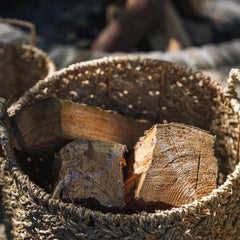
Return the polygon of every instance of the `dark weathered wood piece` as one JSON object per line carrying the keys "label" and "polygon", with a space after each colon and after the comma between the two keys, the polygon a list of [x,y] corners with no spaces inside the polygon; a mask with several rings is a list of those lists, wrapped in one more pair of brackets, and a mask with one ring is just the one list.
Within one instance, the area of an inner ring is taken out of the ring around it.
{"label": "dark weathered wood piece", "polygon": [[137,142],[139,137],[143,135],[144,131],[149,128],[152,124],[145,121],[139,121],[122,116],[114,112],[106,111],[93,107],[55,98],[50,98],[38,102],[24,109],[12,117],[11,116],[12,131],[11,136],[14,146],[19,150],[37,154],[52,153],[60,148],[68,142],[74,139],[80,139],[97,140],[121,143],[127,145],[128,149],[131,149]]}
{"label": "dark weathered wood piece", "polygon": [[112,21],[102,30],[93,43],[91,49],[97,51],[128,51],[142,40],[145,35],[150,31],[156,21],[157,18],[162,15],[162,1],[152,0],[138,0],[136,1],[128,0],[124,9],[118,18]]}
{"label": "dark weathered wood piece", "polygon": [[[164,8],[165,20],[165,27],[169,37],[177,39],[183,48],[188,47],[192,45],[191,40],[182,22],[181,18],[178,13],[176,8],[172,2],[173,1],[164,1],[163,4]],[[160,21],[163,21],[162,17],[160,16],[159,15]]]}
{"label": "dark weathered wood piece", "polygon": [[55,156],[53,167],[54,172],[59,174],[56,186],[53,193],[53,198],[61,198],[64,200],[82,204],[84,206],[96,208],[100,205],[109,208],[121,208],[125,206],[124,193],[124,186],[122,170],[123,164],[123,156],[126,150],[126,146],[116,143],[86,140],[74,140],[61,149]]}
{"label": "dark weathered wood piece", "polygon": [[133,168],[133,173],[126,182],[126,198],[127,204],[134,200],[144,207],[151,207],[151,203],[158,208],[163,208],[173,206],[178,207],[184,204],[187,204],[199,199],[204,196],[210,194],[216,187],[218,168],[217,161],[214,155],[214,137],[209,134],[205,131],[200,129],[182,124],[173,123],[171,124],[156,124],[142,137],[135,147],[135,160]]}

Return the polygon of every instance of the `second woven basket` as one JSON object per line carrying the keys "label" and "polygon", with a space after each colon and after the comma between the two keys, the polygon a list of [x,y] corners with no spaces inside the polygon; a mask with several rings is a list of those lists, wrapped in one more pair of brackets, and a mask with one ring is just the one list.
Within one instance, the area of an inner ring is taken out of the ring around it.
{"label": "second woven basket", "polygon": [[35,32],[35,26],[31,23],[19,20],[13,19],[0,19],[0,23],[5,23],[12,24],[25,27],[30,28],[31,32],[30,39],[30,45],[20,45],[20,46],[8,43],[6,44],[0,43],[0,96],[9,99],[11,103],[16,100],[27,90],[31,87],[39,80],[49,76],[56,70],[55,66],[51,59],[41,50],[34,46],[35,44],[36,33]]}

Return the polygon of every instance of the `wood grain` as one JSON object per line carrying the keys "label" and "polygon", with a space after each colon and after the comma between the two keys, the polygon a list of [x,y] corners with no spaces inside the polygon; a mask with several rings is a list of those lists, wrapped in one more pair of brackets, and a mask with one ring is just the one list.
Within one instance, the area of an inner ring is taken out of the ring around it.
{"label": "wood grain", "polygon": [[120,208],[125,206],[124,193],[124,186],[122,170],[123,164],[123,156],[127,147],[121,144],[100,141],[82,140],[74,140],[61,149],[59,153],[56,154],[54,159],[53,168],[57,182],[53,194],[53,198],[61,198],[64,200],[79,203],[84,206],[87,206],[94,209],[99,207],[99,205],[109,208]]}
{"label": "wood grain", "polygon": [[55,98],[50,98],[38,102],[22,110],[11,118],[12,131],[11,136],[14,146],[19,150],[36,154],[52,153],[59,149],[68,142],[74,139],[98,140],[126,144],[129,149],[133,148],[139,137],[143,135],[144,131],[149,128],[152,124],[146,121],[139,121],[122,116],[114,112],[101,110],[101,109],[86,105],[72,102]]}
{"label": "wood grain", "polygon": [[135,147],[135,160],[133,168],[134,170],[132,176],[126,181],[126,202],[137,201],[145,206],[149,203],[154,204],[158,203],[158,207],[165,206],[173,206],[178,207],[192,202],[199,199],[204,196],[210,194],[216,187],[218,168],[217,161],[214,155],[214,137],[200,129],[182,124],[174,123],[169,124],[156,124],[142,137]]}

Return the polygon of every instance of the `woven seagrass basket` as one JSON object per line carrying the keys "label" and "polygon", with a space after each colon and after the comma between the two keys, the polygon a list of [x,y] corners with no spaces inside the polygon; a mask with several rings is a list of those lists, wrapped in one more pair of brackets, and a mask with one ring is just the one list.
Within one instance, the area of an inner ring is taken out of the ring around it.
{"label": "woven seagrass basket", "polygon": [[39,80],[51,75],[55,70],[55,66],[46,53],[34,46],[36,42],[36,35],[35,26],[31,23],[19,20],[13,19],[0,19],[0,23],[7,23],[29,28],[30,28],[31,32],[30,37],[30,45],[17,45],[0,43],[0,97],[8,98],[10,102],[17,100],[24,92],[35,84]]}
{"label": "woven seagrass basket", "polygon": [[[106,58],[76,64],[55,73],[51,77],[41,81],[28,91],[14,104],[6,110],[6,103],[1,100],[0,123],[0,136],[4,155],[0,158],[1,168],[1,174],[4,180],[3,194],[4,202],[5,220],[9,238],[14,239],[240,239],[240,164],[236,165],[239,153],[239,112],[240,106],[236,96],[235,88],[236,80],[239,76],[238,70],[233,70],[229,79],[228,86],[225,90],[200,72],[175,64],[154,60],[131,57],[123,57],[121,58]],[[136,118],[144,118],[156,122],[181,122],[209,130],[216,138],[215,152],[219,162],[219,187],[209,195],[190,204],[164,211],[158,210],[154,213],[139,212],[132,215],[105,213],[84,208],[80,206],[54,199],[44,190],[30,180],[28,176],[20,169],[9,139],[8,130],[6,126],[6,120],[24,107],[38,100],[54,95],[60,98],[88,104],[118,111],[124,115]]]}

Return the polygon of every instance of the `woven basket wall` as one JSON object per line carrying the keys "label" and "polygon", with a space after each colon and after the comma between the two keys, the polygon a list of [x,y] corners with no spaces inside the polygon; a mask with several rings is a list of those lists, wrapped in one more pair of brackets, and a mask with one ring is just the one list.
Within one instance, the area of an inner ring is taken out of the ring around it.
{"label": "woven basket wall", "polygon": [[[0,132],[1,142],[4,153],[0,159],[1,167],[1,174],[4,179],[3,191],[5,218],[9,238],[16,239],[239,239],[240,225],[240,165],[235,166],[236,158],[238,151],[237,143],[239,139],[238,123],[239,115],[239,103],[236,98],[234,86],[237,76],[233,73],[228,85],[228,89],[224,91],[219,85],[200,73],[183,66],[155,60],[123,57],[124,58],[107,58],[76,64],[55,73],[51,77],[39,82],[25,94],[19,101],[8,108],[8,114],[4,114],[5,104],[3,100],[1,104],[0,119]],[[215,152],[219,162],[219,180],[220,186],[212,192],[212,194],[190,204],[164,211],[159,210],[154,213],[119,214],[103,213],[53,199],[41,188],[32,182],[29,178],[19,167],[15,155],[11,146],[6,125],[7,116],[11,116],[26,106],[38,100],[54,95],[60,98],[85,103],[103,108],[115,110],[124,115],[136,118],[144,118],[156,122],[181,122],[209,130],[216,138]]]}
{"label": "woven basket wall", "polygon": [[39,49],[35,47],[28,45],[17,46],[10,44],[0,44],[0,97],[8,98],[12,102],[16,100],[27,90],[31,87],[39,80],[49,76],[55,71],[55,65],[45,53]]}

